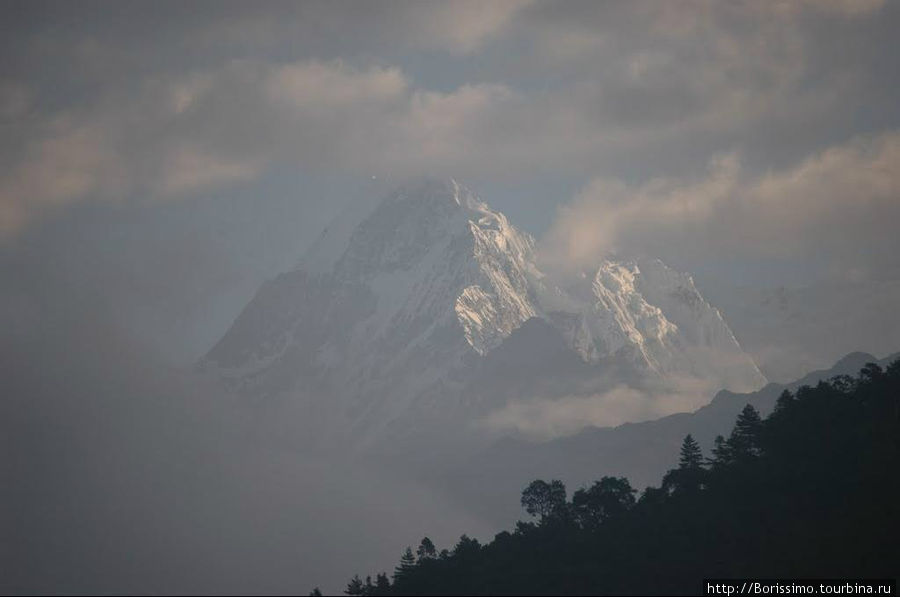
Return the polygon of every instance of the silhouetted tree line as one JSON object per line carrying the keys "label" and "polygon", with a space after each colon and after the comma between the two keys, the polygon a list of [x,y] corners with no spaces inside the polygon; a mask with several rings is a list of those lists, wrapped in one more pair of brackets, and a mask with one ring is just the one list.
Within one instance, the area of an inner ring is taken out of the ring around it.
{"label": "silhouetted tree line", "polygon": [[668,471],[659,487],[649,487],[638,497],[626,478],[604,477],[589,487],[576,490],[569,501],[563,482],[535,480],[522,493],[521,504],[535,522],[518,522],[513,532],[501,532],[486,546],[464,535],[452,549],[439,552],[427,537],[415,552],[408,547],[392,576],[353,577],[345,592],[350,595],[627,594],[700,594],[703,577],[824,578],[849,577],[896,578],[900,564],[898,543],[900,484],[900,360],[884,370],[872,363],[855,378],[844,376],[781,395],[773,413],[764,421],[750,404],[739,415],[729,438],[717,437],[710,457],[705,459],[698,444],[689,434],[683,441],[678,467]]}

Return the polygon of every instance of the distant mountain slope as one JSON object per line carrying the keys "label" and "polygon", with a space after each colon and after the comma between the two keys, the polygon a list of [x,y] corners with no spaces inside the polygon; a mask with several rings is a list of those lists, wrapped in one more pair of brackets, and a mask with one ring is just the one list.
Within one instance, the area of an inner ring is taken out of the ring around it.
{"label": "distant mountain slope", "polygon": [[857,352],[846,355],[829,369],[815,371],[789,384],[770,383],[758,391],[744,394],[722,391],[707,405],[691,413],[679,413],[656,420],[584,431],[576,435],[540,443],[507,438],[454,467],[450,472],[442,471],[437,476],[445,476],[446,480],[435,478],[436,483],[446,483],[449,490],[456,492],[464,503],[478,505],[483,515],[506,525],[519,514],[518,504],[509,498],[535,478],[561,478],[572,490],[603,475],[627,476],[634,486],[641,488],[658,480],[666,470],[676,465],[678,450],[685,436],[691,433],[708,456],[715,436],[721,434],[727,436],[737,415],[746,404],[752,404],[764,417],[771,412],[779,395],[786,389],[792,390],[840,375],[855,375],[869,361],[885,366],[900,357],[899,352],[880,360],[868,353]]}
{"label": "distant mountain slope", "polygon": [[[900,478],[895,474],[900,465],[900,361],[878,370],[869,367],[836,383],[823,382],[802,392],[788,392],[771,415],[764,419],[749,406],[731,423],[734,429],[708,464],[695,442],[685,439],[680,450],[668,456],[674,466],[638,496],[627,479],[605,476],[582,489],[567,487],[552,477],[535,480],[509,500],[520,496],[526,520],[482,543],[463,534],[451,549],[438,551],[430,539],[421,540],[418,559],[409,548],[402,557],[391,580],[382,575],[374,586],[363,586],[357,575],[345,591],[351,595],[688,595],[713,593],[704,579],[776,578],[789,579],[883,579],[871,583],[836,580],[760,583],[762,594],[815,592],[845,594],[892,593],[898,568],[896,537],[900,522]],[[741,594],[739,579],[730,588]]]}
{"label": "distant mountain slope", "polygon": [[786,383],[810,370],[826,366],[852,350],[863,349],[878,354],[886,354],[900,345],[900,318],[887,316],[900,304],[900,273],[877,270],[863,280],[848,278],[829,279],[801,286],[734,285],[720,278],[706,277],[698,281],[705,297],[719,307],[744,349],[751,354],[770,381]]}

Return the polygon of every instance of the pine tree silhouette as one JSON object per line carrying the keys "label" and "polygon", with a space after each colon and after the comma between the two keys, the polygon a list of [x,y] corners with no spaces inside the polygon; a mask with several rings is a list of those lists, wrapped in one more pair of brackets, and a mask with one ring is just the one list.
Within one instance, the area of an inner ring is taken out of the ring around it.
{"label": "pine tree silhouette", "polygon": [[714,445],[711,458],[708,462],[712,468],[719,469],[726,466],[732,462],[732,450],[728,443],[722,435],[717,435],[714,440]]}
{"label": "pine tree silhouette", "polygon": [[668,472],[663,479],[663,489],[667,494],[696,492],[702,487],[706,472],[703,468],[703,454],[698,444],[689,433],[684,439],[680,452],[679,467]]}
{"label": "pine tree silhouette", "polygon": [[762,422],[758,412],[752,405],[747,404],[739,415],[728,441],[732,459],[743,461],[760,455],[761,447]]}
{"label": "pine tree silhouette", "polygon": [[364,586],[361,579],[360,579],[359,575],[355,575],[348,584],[346,589],[344,591],[345,594],[353,596],[359,596],[364,595]]}
{"label": "pine tree silhouette", "polygon": [[684,439],[680,453],[679,468],[684,469],[698,469],[702,467],[703,459],[702,452],[699,445],[694,439],[690,433]]}
{"label": "pine tree silhouette", "polygon": [[395,568],[394,575],[394,583],[402,582],[404,579],[416,565],[416,559],[412,551],[411,547],[407,547],[400,559],[400,564]]}
{"label": "pine tree silhouette", "polygon": [[391,588],[391,584],[388,578],[386,573],[380,573],[376,575],[376,579],[375,586],[377,594],[381,595],[385,595],[389,594]]}
{"label": "pine tree silhouette", "polygon": [[431,539],[426,536],[422,540],[417,550],[417,561],[421,562],[424,560],[434,558],[437,554],[435,546]]}

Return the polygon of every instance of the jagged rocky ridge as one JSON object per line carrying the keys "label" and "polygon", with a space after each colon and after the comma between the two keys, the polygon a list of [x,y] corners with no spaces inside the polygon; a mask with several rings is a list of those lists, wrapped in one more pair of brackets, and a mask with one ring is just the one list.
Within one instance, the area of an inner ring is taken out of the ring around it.
{"label": "jagged rocky ridge", "polygon": [[701,296],[689,275],[676,272],[658,260],[602,260],[594,270],[574,275],[539,268],[534,240],[453,180],[418,183],[396,191],[360,217],[347,216],[328,229],[295,269],[264,284],[224,336],[202,361],[202,368],[215,371],[244,394],[298,401],[311,427],[369,439],[446,428],[448,422],[472,422],[510,399],[549,398],[581,392],[595,392],[619,383],[665,388],[665,380],[686,376],[707,380],[711,389],[754,390],[766,380],[739,344],[718,311]]}

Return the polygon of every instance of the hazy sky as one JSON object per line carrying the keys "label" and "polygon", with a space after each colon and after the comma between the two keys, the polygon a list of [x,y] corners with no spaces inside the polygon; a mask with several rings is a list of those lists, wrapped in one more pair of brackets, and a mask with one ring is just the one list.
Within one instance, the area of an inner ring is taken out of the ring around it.
{"label": "hazy sky", "polygon": [[539,238],[548,257],[581,264],[608,250],[659,256],[706,279],[770,285],[838,278],[865,285],[870,278],[897,280],[900,209],[900,53],[896,39],[900,5],[873,0],[771,2],[474,2],[152,2],[6,3],[0,28],[0,234],[9,319],[19,319],[20,304],[71,299],[92,302],[179,363],[197,358],[222,332],[261,280],[292,264],[321,228],[349,202],[373,199],[409,175],[454,176]]}
{"label": "hazy sky", "polygon": [[355,572],[390,570],[404,546],[427,532],[443,547],[462,532],[486,533],[492,526],[408,480],[396,481],[377,470],[302,458],[271,431],[277,415],[224,408],[222,397],[169,365],[194,363],[220,337],[263,280],[292,266],[333,217],[353,204],[377,199],[409,176],[453,176],[538,239],[543,258],[586,267],[606,251],[654,256],[695,274],[700,289],[718,306],[770,378],[792,379],[855,348],[883,355],[900,349],[900,79],[900,3],[872,0],[575,2],[440,1],[217,2],[28,2],[3,2],[0,23],[0,563],[14,592],[308,591],[316,584],[335,591]]}

